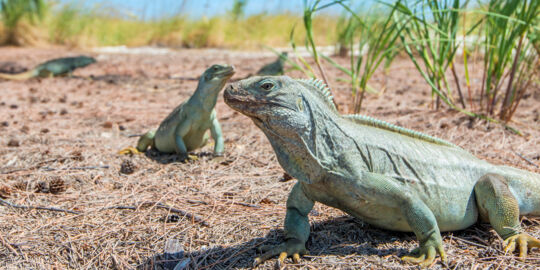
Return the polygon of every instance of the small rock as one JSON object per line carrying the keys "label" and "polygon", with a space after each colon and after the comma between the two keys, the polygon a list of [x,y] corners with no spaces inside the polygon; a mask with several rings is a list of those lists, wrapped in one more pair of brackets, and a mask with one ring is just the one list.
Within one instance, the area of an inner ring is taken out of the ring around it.
{"label": "small rock", "polygon": [[103,126],[105,128],[112,128],[113,124],[111,121],[108,121],[104,123]]}
{"label": "small rock", "polygon": [[60,111],[60,115],[64,115],[68,114],[68,112],[65,108]]}
{"label": "small rock", "polygon": [[41,193],[49,193],[49,183],[44,181],[39,181],[36,187],[36,192]]}
{"label": "small rock", "polygon": [[9,107],[12,109],[17,109],[18,107],[19,106],[15,104],[11,104]]}
{"label": "small rock", "polygon": [[9,122],[5,121],[1,122],[1,125],[4,127],[8,127],[9,126]]}
{"label": "small rock", "polygon": [[66,95],[62,95],[64,96],[60,97],[58,101],[61,103],[66,103],[67,101],[67,96]]}
{"label": "small rock", "polygon": [[123,125],[119,125],[119,130],[122,131],[126,130],[126,129]]}
{"label": "small rock", "polygon": [[83,161],[84,159],[83,155],[82,157],[82,152],[78,150],[76,150],[72,152],[71,151],[72,159],[78,161]]}
{"label": "small rock", "polygon": [[165,223],[175,223],[179,221],[180,219],[181,218],[177,215],[175,214],[171,214],[167,216],[165,220],[164,218]]}
{"label": "small rock", "polygon": [[9,147],[19,147],[20,145],[19,141],[15,139],[11,139],[11,141],[10,139],[7,145]]}
{"label": "small rock", "polygon": [[24,133],[28,133],[29,131],[28,125],[27,127],[26,125],[24,126],[19,130]]}
{"label": "small rock", "polygon": [[125,174],[130,174],[134,173],[137,167],[132,161],[125,159],[121,164],[120,173]]}
{"label": "small rock", "polygon": [[40,132],[46,134],[44,133],[48,133],[50,130],[47,128],[43,128],[43,130],[42,128]]}

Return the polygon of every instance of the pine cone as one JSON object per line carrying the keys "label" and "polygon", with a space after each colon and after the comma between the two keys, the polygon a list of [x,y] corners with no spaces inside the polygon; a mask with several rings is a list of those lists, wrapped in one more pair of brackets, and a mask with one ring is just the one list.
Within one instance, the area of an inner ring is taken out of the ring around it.
{"label": "pine cone", "polygon": [[66,186],[64,180],[59,177],[56,177],[49,182],[49,192],[53,194],[57,194],[65,191],[66,190]]}
{"label": "pine cone", "polygon": [[5,199],[6,199],[10,196],[12,191],[10,190],[12,189],[7,186],[1,186],[0,189],[0,198]]}
{"label": "pine cone", "polygon": [[132,161],[125,159],[121,164],[120,173],[125,174],[130,174],[134,173],[137,168],[137,167]]}

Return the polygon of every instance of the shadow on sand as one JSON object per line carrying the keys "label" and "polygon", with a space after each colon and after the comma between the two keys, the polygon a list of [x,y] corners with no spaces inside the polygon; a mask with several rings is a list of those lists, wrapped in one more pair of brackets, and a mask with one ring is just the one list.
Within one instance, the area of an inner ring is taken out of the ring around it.
{"label": "shadow on sand", "polygon": [[[387,249],[376,248],[375,245],[397,241],[405,241],[416,240],[413,233],[403,233],[380,230],[365,224],[358,220],[349,216],[344,216],[325,221],[312,223],[310,237],[307,243],[307,248],[311,255],[318,256],[336,255],[341,256],[351,255],[360,256],[379,255],[377,256],[396,255],[401,256],[406,254],[410,251],[400,247]],[[218,247],[190,252],[182,252],[175,258],[161,253],[145,260],[143,264],[139,265],[137,269],[173,269],[178,265],[177,269],[228,269],[251,268],[254,258],[258,256],[257,247],[264,245],[276,245],[281,243],[283,231],[279,229],[272,229],[264,238],[256,238],[238,245],[226,247]]]}

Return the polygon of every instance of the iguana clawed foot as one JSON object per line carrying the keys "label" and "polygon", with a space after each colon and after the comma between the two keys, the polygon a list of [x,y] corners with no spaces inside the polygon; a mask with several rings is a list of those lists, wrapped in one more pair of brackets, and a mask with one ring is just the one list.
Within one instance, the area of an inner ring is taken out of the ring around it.
{"label": "iguana clawed foot", "polygon": [[417,248],[410,253],[410,255],[404,256],[402,258],[403,261],[411,263],[418,264],[423,268],[429,267],[434,261],[437,253],[440,255],[442,263],[446,261],[446,256],[441,242],[437,241],[431,241],[433,242],[428,241]]}
{"label": "iguana clawed foot", "polygon": [[133,155],[142,153],[134,147],[128,147],[123,149],[118,152],[119,155]]}
{"label": "iguana clawed foot", "polygon": [[505,245],[504,251],[508,253],[513,253],[518,245],[519,251],[519,256],[521,260],[525,260],[528,252],[528,248],[540,248],[540,240],[537,239],[525,233],[521,233],[516,235],[511,236],[504,240],[504,247]]}
{"label": "iguana clawed foot", "polygon": [[178,161],[183,162],[197,161],[199,158],[198,156],[189,154],[178,154]]}
{"label": "iguana clawed foot", "polygon": [[300,260],[300,255],[304,255],[309,254],[305,247],[305,244],[295,239],[291,239],[286,241],[286,242],[276,246],[264,246],[259,249],[264,252],[261,256],[257,257],[254,261],[254,267],[273,257],[279,255],[278,261],[278,265],[284,265],[284,260],[288,257],[292,257],[293,262],[297,264]]}

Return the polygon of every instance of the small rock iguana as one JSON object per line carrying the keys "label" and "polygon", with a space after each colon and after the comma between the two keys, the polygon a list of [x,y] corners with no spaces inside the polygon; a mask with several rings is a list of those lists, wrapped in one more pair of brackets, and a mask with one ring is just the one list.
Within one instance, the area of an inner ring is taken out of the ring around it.
{"label": "small rock iguana", "polygon": [[315,80],[297,80],[283,76],[279,77],[253,77],[230,85],[224,92],[225,101],[230,107],[248,116],[265,133],[275,152],[280,165],[293,177],[299,180],[292,189],[287,201],[287,210],[285,220],[285,242],[270,249],[255,260],[256,265],[278,254],[280,263],[290,255],[296,263],[306,251],[305,245],[310,233],[308,214],[316,201],[339,209],[370,224],[385,229],[415,233],[420,246],[402,260],[428,267],[433,262],[437,254],[446,259],[440,231],[452,231],[467,228],[479,219],[489,222],[504,241],[505,251],[512,252],[518,248],[521,259],[526,257],[528,248],[540,247],[540,241],[522,232],[519,219],[519,215],[540,215],[540,175],[510,167],[493,165],[477,158],[465,150],[446,141],[371,118],[358,115],[340,115],[335,108],[329,91],[322,82]]}
{"label": "small rock iguana", "polygon": [[265,65],[259,70],[258,70],[256,74],[260,76],[270,76],[283,75],[284,73],[284,63],[286,60],[288,56],[288,52],[282,52],[280,56],[273,62]]}
{"label": "small rock iguana", "polygon": [[95,58],[84,56],[78,56],[76,57],[70,57],[53,59],[43,63],[37,66],[32,69],[22,73],[14,74],[0,73],[0,78],[12,80],[24,80],[36,77],[45,77],[66,76],[71,76],[72,72],[77,68],[84,67],[91,64],[96,62]]}
{"label": "small rock iguana", "polygon": [[144,152],[150,146],[156,148],[159,152],[170,153],[177,153],[182,161],[189,158],[188,152],[201,147],[205,145],[208,139],[207,129],[210,129],[211,135],[215,142],[214,149],[214,155],[219,156],[223,155],[224,147],[224,140],[222,134],[221,128],[216,115],[215,107],[219,93],[223,88],[226,82],[232,77],[235,72],[233,67],[228,65],[213,65],[205,71],[199,80],[197,88],[192,96],[173,110],[161,123],[157,131],[150,131],[140,137],[136,148],[127,148],[120,151],[119,154],[137,153]]}

